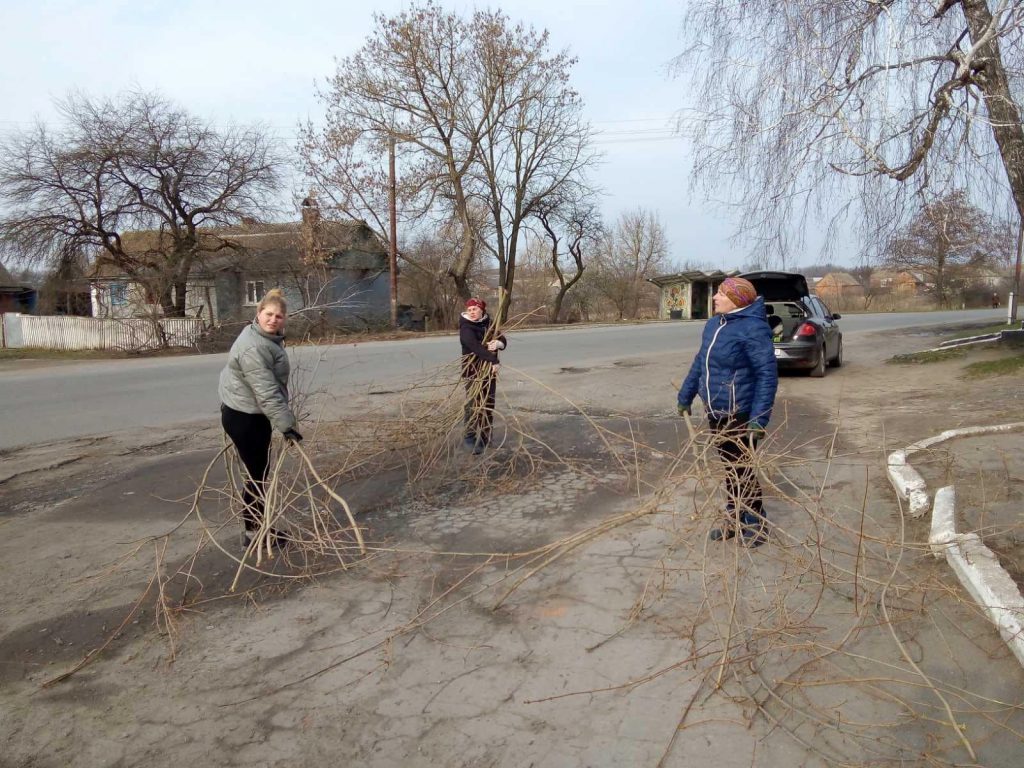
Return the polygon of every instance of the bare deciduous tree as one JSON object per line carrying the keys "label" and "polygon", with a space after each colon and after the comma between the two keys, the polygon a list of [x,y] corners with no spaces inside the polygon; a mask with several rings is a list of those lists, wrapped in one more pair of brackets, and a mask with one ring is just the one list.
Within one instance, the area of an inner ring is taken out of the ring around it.
{"label": "bare deciduous tree", "polygon": [[373,33],[357,54],[341,59],[321,98],[326,110],[325,126],[305,128],[301,148],[307,170],[344,214],[371,221],[385,235],[386,180],[382,171],[390,143],[394,141],[401,171],[398,193],[404,221],[453,222],[466,235],[448,271],[461,298],[471,295],[468,274],[483,244],[499,259],[502,286],[508,294],[514,284],[516,248],[524,223],[540,200],[577,181],[592,160],[589,129],[580,118],[580,100],[567,83],[573,60],[564,53],[549,55],[547,35],[510,22],[501,12],[476,11],[467,19],[428,2],[392,17],[377,14]]}
{"label": "bare deciduous tree", "polygon": [[618,319],[631,319],[639,316],[644,296],[654,292],[647,280],[664,270],[668,262],[668,243],[663,226],[655,213],[641,209],[621,214],[614,230],[605,236],[597,253],[594,279],[598,291],[614,305]]}
{"label": "bare deciduous tree", "polygon": [[1012,243],[1005,235],[1007,228],[998,226],[993,219],[969,203],[965,193],[958,191],[926,205],[910,224],[891,238],[883,254],[883,263],[890,268],[918,272],[934,287],[936,298],[941,306],[948,306],[955,288],[969,284],[976,276],[979,269],[1007,263]]}
{"label": "bare deciduous tree", "polygon": [[[0,148],[0,198],[7,212],[0,218],[0,245],[13,251],[58,263],[63,254],[84,249],[97,251],[99,263],[110,263],[141,284],[158,299],[165,317],[184,313],[186,285],[190,271],[203,254],[233,245],[204,231],[208,227],[229,225],[265,214],[279,185],[281,163],[267,134],[260,127],[217,129],[155,94],[135,92],[111,100],[72,95],[57,104],[64,125],[52,133],[42,122],[6,140]],[[125,233],[144,230],[156,233],[141,249],[126,246]]]}
{"label": "bare deciduous tree", "polygon": [[742,214],[742,229],[782,258],[800,243],[807,221],[858,211],[858,231],[875,242],[906,221],[922,203],[917,193],[928,187],[932,198],[969,186],[974,199],[1004,198],[1024,218],[1024,138],[1017,99],[1024,56],[1024,6],[1012,0],[896,0],[856,2],[812,0],[769,1],[693,0],[685,17],[690,45],[677,61],[678,71],[694,73],[696,117],[687,122],[695,142],[695,177],[717,195],[730,191]]}
{"label": "bare deciduous tree", "polygon": [[[457,322],[461,305],[455,284],[450,278],[449,271],[454,260],[458,258],[460,251],[459,237],[449,230],[443,229],[436,233],[420,235],[402,249],[402,253],[415,261],[419,268],[407,271],[400,282],[400,293],[402,301],[424,309],[433,328],[453,327]],[[472,280],[474,270],[470,269],[466,280]]]}
{"label": "bare deciduous tree", "polygon": [[[560,322],[566,295],[583,278],[586,257],[592,254],[603,237],[603,229],[599,213],[592,199],[584,198],[569,201],[554,199],[537,207],[535,216],[549,243],[549,265],[558,286],[556,293],[552,300],[548,317],[550,323]],[[567,270],[567,259],[572,258],[573,269]]]}

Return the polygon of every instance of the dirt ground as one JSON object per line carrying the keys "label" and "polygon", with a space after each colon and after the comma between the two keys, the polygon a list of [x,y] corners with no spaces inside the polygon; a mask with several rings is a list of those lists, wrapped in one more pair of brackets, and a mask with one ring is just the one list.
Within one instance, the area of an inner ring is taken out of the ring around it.
{"label": "dirt ground", "polygon": [[[464,479],[500,464],[459,455],[453,482],[413,494],[397,469],[341,485],[378,552],[346,571],[293,581],[250,575],[229,595],[234,564],[212,549],[195,566],[203,597],[183,613],[172,637],[157,622],[151,601],[131,611],[153,574],[151,545],[122,562],[133,543],[167,532],[184,517],[201,474],[222,445],[216,425],[72,441],[0,455],[0,559],[4,592],[0,613],[0,766],[306,766],[350,762],[372,766],[649,766],[1018,765],[1024,762],[1024,672],[945,566],[927,554],[925,523],[905,521],[884,473],[887,452],[949,428],[1021,420],[1021,385],[1013,376],[971,382],[960,377],[965,359],[917,366],[886,365],[890,355],[931,346],[933,332],[864,335],[847,341],[845,366],[820,380],[784,375],[763,467],[773,531],[770,543],[755,550],[705,540],[718,500],[714,475],[674,459],[686,438],[673,401],[684,362],[669,355],[546,372],[538,382],[505,367],[499,407],[519,414],[565,462],[550,462],[492,492]],[[1020,438],[992,437],[949,446],[924,468],[929,481],[954,473],[969,525],[980,528],[1020,576]],[[635,519],[593,535],[532,573],[516,558],[487,556],[542,547],[633,513]],[[202,534],[191,519],[169,539],[167,561],[187,556]],[[43,686],[115,636],[101,655],[64,682]],[[352,398],[354,415],[378,406],[369,394]],[[227,550],[240,549],[234,529],[216,535]],[[630,438],[607,441],[596,427]]]}

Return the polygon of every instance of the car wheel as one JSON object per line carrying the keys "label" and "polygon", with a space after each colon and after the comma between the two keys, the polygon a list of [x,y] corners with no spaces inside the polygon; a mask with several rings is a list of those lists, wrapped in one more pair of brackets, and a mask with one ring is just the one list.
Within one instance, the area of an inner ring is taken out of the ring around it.
{"label": "car wheel", "polygon": [[816,365],[810,370],[809,375],[815,378],[825,377],[827,356],[827,350],[823,343],[820,351]]}
{"label": "car wheel", "polygon": [[831,363],[831,366],[835,368],[840,368],[843,364],[843,344],[841,339],[838,345],[838,351],[834,359]]}

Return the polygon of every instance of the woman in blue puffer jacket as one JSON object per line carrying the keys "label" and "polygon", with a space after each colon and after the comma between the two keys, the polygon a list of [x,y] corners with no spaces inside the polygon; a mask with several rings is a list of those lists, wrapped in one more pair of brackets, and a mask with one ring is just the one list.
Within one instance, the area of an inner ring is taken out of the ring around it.
{"label": "woman in blue puffer jacket", "polygon": [[727,511],[725,518],[708,535],[714,541],[731,538],[739,532],[744,544],[756,547],[767,540],[767,526],[763,508],[763,496],[753,461],[753,454],[769,422],[777,389],[778,377],[771,332],[767,323],[764,302],[750,282],[742,278],[726,278],[712,299],[716,315],[705,324],[700,349],[678,393],[679,415],[688,414],[694,397],[699,396],[703,402],[718,451],[726,470]]}

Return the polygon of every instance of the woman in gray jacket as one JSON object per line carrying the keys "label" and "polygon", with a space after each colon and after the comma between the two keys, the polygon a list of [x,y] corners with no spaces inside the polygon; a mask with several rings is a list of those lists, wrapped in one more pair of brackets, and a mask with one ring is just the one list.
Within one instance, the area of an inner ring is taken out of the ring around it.
{"label": "woman in gray jacket", "polygon": [[[291,442],[301,441],[302,437],[296,430],[296,418],[289,406],[287,385],[290,371],[289,359],[283,345],[287,308],[283,294],[278,288],[267,292],[259,304],[255,320],[243,329],[231,348],[226,365],[220,375],[219,390],[223,428],[232,441],[245,468],[247,476],[243,488],[245,545],[250,544],[264,511],[264,486],[267,477],[272,430],[276,428]],[[279,547],[284,545],[283,533],[272,529],[270,535],[272,544]]]}

